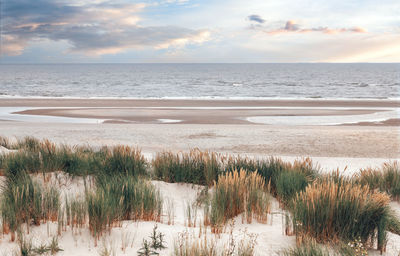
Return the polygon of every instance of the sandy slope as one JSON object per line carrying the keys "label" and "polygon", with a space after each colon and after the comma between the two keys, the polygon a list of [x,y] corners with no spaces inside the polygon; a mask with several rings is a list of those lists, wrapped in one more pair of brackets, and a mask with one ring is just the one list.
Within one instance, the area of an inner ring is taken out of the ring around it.
{"label": "sandy slope", "polygon": [[[56,255],[74,255],[78,256],[91,255],[98,255],[98,252],[105,246],[113,249],[117,255],[136,255],[137,250],[141,247],[142,241],[150,235],[155,224],[154,222],[137,222],[125,221],[120,228],[113,228],[110,233],[104,236],[96,247],[87,227],[72,231],[69,226],[59,239],[60,247],[65,250]],[[178,238],[179,233],[186,232],[194,234],[196,239],[200,229],[198,224],[196,228],[188,228],[185,224],[185,210],[188,204],[192,204],[195,200],[202,187],[188,184],[172,184],[159,181],[153,181],[154,185],[159,188],[167,204],[173,204],[174,208],[174,225],[167,225],[167,217],[165,212],[163,218],[163,223],[157,223],[159,231],[165,234],[168,248],[162,251],[160,255],[169,255],[173,250],[174,239]],[[267,224],[260,224],[255,221],[251,224],[242,224],[241,217],[236,217],[233,232],[234,239],[238,242],[242,239],[244,230],[247,230],[248,234],[253,234],[257,235],[257,255],[272,255],[281,249],[288,245],[294,245],[294,237],[284,236],[283,231],[282,217],[279,213],[278,203],[274,201],[272,211],[276,213],[271,216]],[[36,227],[31,227],[30,233],[27,237],[32,240],[33,244],[39,245],[50,241],[52,237],[57,234],[57,224],[53,223],[49,223]],[[80,178],[72,180],[59,173],[58,178],[54,178],[52,182],[60,187],[62,191],[62,195],[81,194],[84,192],[83,182]],[[17,249],[17,244],[9,242],[10,238],[7,234],[0,240],[0,255],[12,255],[12,252]],[[226,233],[222,234],[220,238],[221,247],[228,242],[229,236],[229,229]],[[197,223],[201,223],[202,215],[202,210],[198,209]],[[213,236],[208,228],[208,239],[213,239],[214,235]],[[121,250],[123,246],[125,250]]]}
{"label": "sandy slope", "polygon": [[[103,236],[96,247],[94,240],[90,234],[87,227],[72,230],[69,226],[59,239],[59,245],[64,251],[56,255],[99,255],[99,251],[106,247],[113,251],[117,255],[134,255],[141,246],[143,239],[147,239],[156,223],[152,222],[140,222],[124,221],[121,227],[114,227],[110,233]],[[160,191],[164,200],[164,207],[162,223],[157,223],[159,229],[165,236],[168,248],[162,251],[160,255],[170,255],[173,250],[174,241],[184,232],[192,235],[197,240],[202,218],[202,209],[197,209],[197,228],[187,228],[185,209],[195,201],[203,187],[190,184],[173,184],[160,181],[151,181]],[[276,255],[282,249],[291,246],[295,246],[295,236],[284,236],[284,222],[283,213],[276,200],[273,199],[271,214],[266,224],[259,223],[254,220],[252,224],[243,224],[240,216],[236,217],[232,231],[233,236],[236,242],[243,240],[244,232],[257,236],[256,255]],[[52,175],[49,183],[58,187],[61,191],[62,203],[66,196],[70,198],[84,195],[84,182],[82,178],[70,178],[59,172]],[[52,237],[57,236],[57,223],[47,223],[37,227],[31,226],[27,239],[31,239],[33,244],[37,246],[44,243],[49,243]],[[389,233],[386,256],[397,256],[400,252],[400,236]],[[0,241],[0,255],[11,255],[19,246],[15,243],[11,243],[9,235],[4,235]],[[230,230],[229,225],[223,234],[218,238],[220,246],[227,246]],[[168,219],[167,210],[171,205],[173,209],[173,225],[167,225]],[[400,215],[400,203],[394,202],[390,206]],[[215,239],[208,228],[207,239]],[[34,178],[42,183],[42,178],[39,174]],[[89,178],[86,183],[90,186],[94,183]],[[380,255],[375,251],[371,251],[369,255]]]}

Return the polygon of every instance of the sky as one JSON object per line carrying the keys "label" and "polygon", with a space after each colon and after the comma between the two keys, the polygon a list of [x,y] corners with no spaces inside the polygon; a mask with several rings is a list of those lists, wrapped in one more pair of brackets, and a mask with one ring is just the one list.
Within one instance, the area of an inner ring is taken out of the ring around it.
{"label": "sky", "polygon": [[140,1],[126,0],[1,0],[1,63],[225,63],[326,62],[400,62],[400,0],[189,0],[144,0]]}

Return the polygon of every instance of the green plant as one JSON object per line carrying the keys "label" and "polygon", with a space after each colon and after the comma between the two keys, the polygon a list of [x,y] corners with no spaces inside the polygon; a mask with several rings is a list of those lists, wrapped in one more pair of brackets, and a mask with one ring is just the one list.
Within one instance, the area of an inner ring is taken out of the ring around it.
{"label": "green plant", "polygon": [[279,175],[276,181],[276,192],[279,199],[283,201],[285,204],[289,202],[298,192],[302,191],[307,187],[308,183],[308,181],[304,174],[300,173],[301,172],[289,171],[284,171]]}
{"label": "green plant", "polygon": [[254,216],[259,221],[264,222],[266,221],[270,206],[270,197],[265,186],[264,180],[257,172],[249,173],[243,170],[230,172],[224,175],[220,175],[218,181],[219,182],[214,184],[215,190],[211,200],[211,209],[210,220],[213,232],[220,232],[221,225],[231,218],[243,213],[245,213],[244,219],[250,224]]}
{"label": "green plant", "polygon": [[150,247],[155,250],[161,250],[167,248],[165,242],[164,237],[166,236],[162,233],[157,231],[158,226],[156,224],[153,228],[153,229],[152,233],[150,237],[151,240]]}
{"label": "green plant", "polygon": [[33,137],[28,136],[22,139],[18,139],[17,142],[18,149],[24,149],[31,152],[38,152],[38,150],[40,146],[40,141],[37,139]]}
{"label": "green plant", "polygon": [[23,170],[16,172],[12,169],[6,172],[6,179],[2,189],[1,200],[1,212],[3,223],[3,232],[7,233],[11,231],[11,240],[15,240],[15,232],[22,223],[27,223],[28,231],[31,221],[36,225],[40,225],[41,221],[57,220],[60,206],[59,201],[59,191],[55,188],[45,188],[40,184],[36,182],[33,182],[29,175]]}
{"label": "green plant", "polygon": [[111,227],[113,223],[123,220],[133,220],[160,221],[162,210],[163,201],[160,192],[149,182],[143,179],[130,176],[126,177],[122,176],[115,176],[104,179],[100,179],[95,191],[88,192],[86,198],[88,210],[89,225],[92,235],[98,238],[107,227]]}
{"label": "green plant", "polygon": [[112,256],[116,255],[115,252],[114,247],[113,249],[111,245],[110,248],[106,245],[104,244],[102,248],[99,252],[99,255],[102,256]]}
{"label": "green plant", "polygon": [[80,198],[69,199],[67,196],[65,199],[65,209],[67,225],[69,225],[73,228],[75,227],[82,228],[85,223],[87,215],[87,203],[84,199]]}
{"label": "green plant", "polygon": [[175,239],[174,244],[174,250],[173,255],[176,256],[217,256],[221,255],[218,246],[216,239],[210,239],[205,236],[198,238],[197,236],[195,237],[186,232],[184,232],[179,234],[177,239]]}
{"label": "green plant", "polygon": [[51,242],[49,246],[48,247],[49,251],[51,255],[54,255],[61,251],[62,251],[64,250],[60,248],[58,243],[58,239],[57,237],[53,237]]}
{"label": "green plant", "polygon": [[139,149],[135,149],[128,146],[117,146],[111,149],[113,150],[104,149],[103,154],[105,155],[104,164],[102,168],[102,173],[109,176],[118,175],[141,176],[146,175],[146,171],[147,163],[144,157]]}
{"label": "green plant", "polygon": [[148,241],[144,239],[143,238],[142,246],[137,252],[138,255],[140,256],[144,256],[159,255],[159,253],[152,249]]}
{"label": "green plant", "polygon": [[24,174],[25,173],[37,173],[40,169],[40,161],[39,154],[25,151],[17,152],[8,154],[3,157],[2,164],[4,168],[5,175],[11,178],[15,178],[19,176],[20,173]]}
{"label": "green plant", "polygon": [[181,152],[176,154],[169,152],[158,153],[152,163],[154,169],[154,173],[157,178],[169,182],[184,182],[211,186],[218,177],[222,170],[217,154],[210,152],[204,152],[197,150],[192,150],[188,153]]}
{"label": "green plant", "polygon": [[51,250],[44,244],[42,244],[40,245],[39,246],[32,249],[32,252],[35,254],[41,255],[45,254]]}
{"label": "green plant", "polygon": [[308,242],[296,247],[283,250],[280,254],[280,255],[287,256],[333,256],[333,254],[329,253],[329,250],[319,245],[315,242]]}
{"label": "green plant", "polygon": [[352,241],[348,242],[346,246],[342,246],[341,251],[349,255],[358,256],[368,256],[368,251],[365,245],[361,240],[361,238],[359,238]]}
{"label": "green plant", "polygon": [[[250,172],[256,172],[264,178],[266,184],[270,185],[271,193],[279,198],[285,203],[289,202],[289,198],[302,189],[308,184],[317,178],[320,172],[320,167],[314,164],[310,158],[300,159],[302,160],[296,160],[292,163],[282,161],[282,159],[274,157],[270,157],[266,159],[258,159],[260,160],[238,157],[228,157],[223,160],[227,172],[243,169]],[[286,181],[290,182],[292,184],[286,186]]]}
{"label": "green plant", "polygon": [[400,168],[398,162],[394,162],[390,163],[384,163],[381,169],[367,169],[361,170],[359,174],[354,177],[356,183],[364,185],[368,185],[372,189],[379,189],[380,191],[388,193],[393,198],[391,199],[400,201]]}
{"label": "green plant", "polygon": [[34,254],[33,249],[34,249],[31,240],[27,241],[23,236],[20,236],[19,243],[19,251],[21,255],[22,256],[30,256]]}
{"label": "green plant", "polygon": [[386,233],[391,216],[388,204],[390,199],[386,194],[378,192],[371,192],[369,187],[351,184],[342,184],[327,180],[327,181],[317,182],[307,187],[305,191],[301,192],[294,198],[291,210],[293,214],[293,225],[299,242],[308,237],[312,237],[319,242],[332,242],[341,240],[350,241],[360,238],[362,242],[371,241],[376,238],[379,250],[384,250],[386,239]]}
{"label": "green plant", "polygon": [[[225,243],[221,242],[221,239],[218,239],[214,236],[210,237],[205,233],[200,233],[198,234],[185,232],[179,233],[178,237],[174,241],[174,250],[172,255],[177,256],[253,256],[255,253],[255,248],[257,236],[253,234],[248,234],[246,230],[240,235],[236,237],[233,235],[232,228],[229,235],[229,240]],[[239,239],[239,242],[236,241]]]}

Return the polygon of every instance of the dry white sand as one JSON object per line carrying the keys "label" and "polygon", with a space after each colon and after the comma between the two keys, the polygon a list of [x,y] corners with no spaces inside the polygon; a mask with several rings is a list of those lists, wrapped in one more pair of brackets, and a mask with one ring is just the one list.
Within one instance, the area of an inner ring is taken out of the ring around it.
{"label": "dry white sand", "polygon": [[[141,247],[143,239],[148,239],[155,224],[158,226],[158,230],[164,234],[168,248],[161,251],[160,255],[169,255],[173,252],[175,239],[184,232],[192,234],[196,240],[200,231],[199,225],[190,228],[186,226],[185,210],[188,204],[192,204],[203,187],[189,184],[174,184],[157,181],[151,181],[162,193],[166,205],[173,205],[174,211],[173,225],[167,225],[167,219],[166,206],[163,214],[162,223],[148,222],[137,222],[127,221],[123,222],[122,227],[116,227],[102,237],[96,247],[93,238],[90,234],[87,225],[81,229],[71,230],[70,226],[59,238],[59,245],[64,250],[56,255],[74,255],[78,256],[97,255],[105,246],[117,255],[135,255]],[[277,255],[280,250],[295,245],[295,236],[284,236],[284,222],[283,213],[276,200],[272,200],[272,213],[265,225],[254,220],[252,224],[243,224],[240,216],[235,218],[232,233],[236,243],[242,242],[244,233],[257,236],[256,255]],[[84,191],[83,179],[79,178],[71,179],[60,173],[56,173],[49,183],[60,187],[62,197],[74,195],[83,195]],[[30,226],[30,233],[25,237],[37,246],[51,242],[52,237],[57,236],[57,223],[48,223],[37,226]],[[386,256],[398,256],[400,249],[400,237],[389,232]],[[12,255],[18,248],[18,244],[10,242],[10,235],[4,235],[0,241],[0,255]],[[229,240],[230,227],[228,226],[224,233],[219,237],[215,237],[208,228],[207,239],[219,239],[219,246],[226,246]],[[202,221],[202,211],[199,207],[197,214],[197,224]],[[390,205],[400,214],[400,204],[394,202]],[[379,255],[378,251],[370,251],[370,255]]]}
{"label": "dry white sand", "polygon": [[[136,253],[141,247],[143,239],[148,239],[155,224],[158,226],[158,230],[164,233],[168,248],[162,251],[159,255],[170,255],[174,248],[174,239],[177,239],[180,233],[186,232],[195,235],[196,240],[200,231],[199,224],[202,219],[202,209],[198,209],[196,221],[197,223],[196,227],[188,228],[186,225],[185,210],[188,204],[192,204],[203,187],[189,184],[174,184],[157,181],[151,181],[155,186],[160,189],[166,204],[173,205],[174,211],[173,225],[167,225],[167,218],[165,211],[163,215],[163,223],[147,222],[139,222],[125,221],[121,227],[112,228],[111,233],[105,234],[98,243],[97,248],[94,244],[94,239],[90,234],[87,226],[81,229],[75,229],[73,232],[70,227],[59,237],[59,245],[64,251],[56,255],[74,255],[78,256],[91,255],[99,255],[99,251],[105,246],[113,250],[116,255],[136,255]],[[240,215],[235,220],[233,230],[233,236],[238,244],[243,238],[243,232],[250,234],[257,235],[256,255],[276,255],[277,252],[289,245],[293,246],[295,243],[295,236],[285,236],[282,215],[277,202],[273,200],[272,207],[274,214],[270,216],[268,223],[264,224],[258,223],[254,220],[252,224],[243,224]],[[31,225],[30,234],[26,236],[26,239],[31,239],[33,244],[37,246],[51,241],[51,238],[57,235],[57,223],[47,223],[37,227]],[[52,182],[61,189],[62,197],[73,194],[76,195],[83,195],[84,191],[83,180],[79,178],[72,180],[66,177],[62,174],[58,173],[58,178],[53,177]],[[0,255],[11,255],[18,247],[17,243],[11,243],[9,235],[5,235],[0,241]],[[218,238],[220,246],[226,246],[229,239],[229,229]],[[208,228],[207,235],[209,239],[217,239]]]}

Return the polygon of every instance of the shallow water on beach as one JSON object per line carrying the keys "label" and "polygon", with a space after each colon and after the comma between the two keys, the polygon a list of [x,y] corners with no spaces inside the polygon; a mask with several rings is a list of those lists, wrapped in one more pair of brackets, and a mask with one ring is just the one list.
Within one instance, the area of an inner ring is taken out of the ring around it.
{"label": "shallow water on beach", "polygon": [[0,96],[7,97],[11,96],[34,97],[71,97],[86,98],[90,97],[141,98],[348,98],[371,98],[375,99],[392,98],[400,98],[400,64],[40,64],[30,65],[20,64],[10,65],[2,64],[0,68]]}

